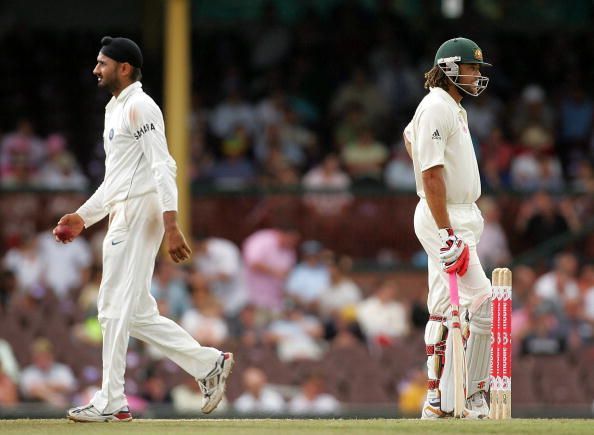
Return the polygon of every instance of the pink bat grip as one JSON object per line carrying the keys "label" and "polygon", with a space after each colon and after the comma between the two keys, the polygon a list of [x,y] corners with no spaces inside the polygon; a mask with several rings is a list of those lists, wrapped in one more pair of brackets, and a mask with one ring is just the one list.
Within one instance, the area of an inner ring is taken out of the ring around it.
{"label": "pink bat grip", "polygon": [[450,292],[450,298],[451,304],[455,306],[459,306],[459,295],[457,277],[455,272],[449,274]]}

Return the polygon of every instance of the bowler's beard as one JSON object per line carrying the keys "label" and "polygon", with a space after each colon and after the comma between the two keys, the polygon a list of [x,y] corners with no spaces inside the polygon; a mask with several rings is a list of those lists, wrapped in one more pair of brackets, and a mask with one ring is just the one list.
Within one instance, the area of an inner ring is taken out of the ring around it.
{"label": "bowler's beard", "polygon": [[112,94],[122,88],[119,80],[117,77],[109,80],[106,80],[105,76],[103,76],[102,80],[98,84],[99,88],[104,88]]}

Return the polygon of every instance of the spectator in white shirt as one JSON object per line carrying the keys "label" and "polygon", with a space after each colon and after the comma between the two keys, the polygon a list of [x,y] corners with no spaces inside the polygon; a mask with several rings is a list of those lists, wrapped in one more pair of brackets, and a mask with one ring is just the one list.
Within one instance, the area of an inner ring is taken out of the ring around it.
{"label": "spectator in white shirt", "polygon": [[254,367],[248,367],[243,374],[244,393],[234,401],[234,407],[239,413],[246,414],[250,413],[271,414],[283,413],[285,407],[285,403],[282,395],[270,387],[265,373],[261,369]]}
{"label": "spectator in white shirt", "polygon": [[554,260],[554,269],[538,278],[535,284],[535,292],[542,300],[553,302],[558,309],[562,309],[564,305],[568,302],[576,300],[579,296],[579,289],[576,278],[578,267],[578,259],[571,253],[559,253]]}
{"label": "spectator in white shirt", "polygon": [[205,238],[197,241],[194,246],[194,256],[193,263],[196,270],[205,280],[211,292],[217,299],[227,317],[235,317],[246,303],[248,298],[243,278],[241,254],[238,247],[230,241],[220,238]]}
{"label": "spectator in white shirt", "polygon": [[301,393],[294,397],[289,404],[289,411],[293,414],[317,414],[317,415],[337,413],[340,409],[340,403],[336,398],[329,394],[324,392],[324,380],[323,376],[317,374],[313,374],[306,379],[302,385],[301,389]]}
{"label": "spectator in white shirt", "polygon": [[348,191],[351,181],[349,177],[340,167],[340,162],[336,154],[330,153],[324,159],[321,164],[315,167],[305,174],[302,182],[305,189],[314,192],[317,190],[332,191],[328,192],[307,193],[303,199],[306,206],[317,214],[325,216],[333,216],[340,215],[352,202],[352,197]]}
{"label": "spectator in white shirt", "polygon": [[45,264],[44,259],[40,253],[38,239],[34,234],[24,231],[21,235],[21,243],[7,252],[4,258],[4,266],[13,272],[17,280],[18,287],[25,291],[43,284],[45,272]]}
{"label": "spectator in white shirt", "polygon": [[398,287],[395,281],[391,280],[386,280],[379,288],[374,295],[366,299],[358,305],[357,312],[357,318],[362,329],[369,342],[381,345],[386,345],[395,339],[407,335],[409,331],[409,320],[406,306],[401,302],[397,300],[398,291]]}
{"label": "spectator in white shirt", "polygon": [[66,365],[55,362],[51,344],[46,338],[37,338],[32,345],[32,352],[33,364],[25,368],[22,373],[20,386],[24,397],[29,400],[40,400],[53,406],[62,408],[68,406],[71,402],[70,397],[74,392],[76,388],[76,381],[70,368]]}
{"label": "spectator in white shirt", "polygon": [[70,291],[80,286],[88,280],[92,258],[90,247],[87,241],[83,237],[78,237],[68,244],[60,244],[56,243],[55,237],[50,230],[39,235],[39,248],[43,259],[45,272],[44,281],[60,299],[65,299],[68,295]]}
{"label": "spectator in white shirt", "polygon": [[269,343],[276,344],[279,360],[286,362],[297,360],[318,360],[322,358],[323,350],[318,340],[323,336],[323,328],[321,323],[317,317],[307,315],[299,308],[289,301],[285,302],[285,309],[282,318],[274,321],[270,324],[267,332],[264,337]]}

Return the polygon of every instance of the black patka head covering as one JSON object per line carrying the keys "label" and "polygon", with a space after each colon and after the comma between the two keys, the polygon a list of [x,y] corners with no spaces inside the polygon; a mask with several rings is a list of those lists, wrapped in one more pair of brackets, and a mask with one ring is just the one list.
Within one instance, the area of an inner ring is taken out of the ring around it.
{"label": "black patka head covering", "polygon": [[117,37],[113,38],[109,36],[105,36],[101,40],[102,47],[100,52],[118,62],[126,62],[137,68],[142,68],[143,58],[142,53],[138,45],[130,39],[122,37]]}

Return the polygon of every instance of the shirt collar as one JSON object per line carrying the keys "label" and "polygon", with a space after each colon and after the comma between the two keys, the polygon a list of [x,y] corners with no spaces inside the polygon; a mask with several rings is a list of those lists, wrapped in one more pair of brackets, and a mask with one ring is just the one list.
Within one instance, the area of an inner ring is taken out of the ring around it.
{"label": "shirt collar", "polygon": [[449,93],[443,89],[439,87],[432,87],[431,86],[430,91],[431,92],[438,96],[447,103],[458,110],[464,110],[461,104],[457,103]]}
{"label": "shirt collar", "polygon": [[125,101],[126,98],[136,90],[142,88],[142,84],[139,80],[127,86],[127,87],[120,92],[117,98],[116,97],[112,97],[106,106],[106,110],[108,111],[114,106],[118,103]]}
{"label": "shirt collar", "polygon": [[132,93],[137,89],[143,88],[142,87],[142,83],[139,81],[135,81],[135,82],[131,84],[121,91],[119,95],[116,99],[119,102],[124,100]]}

